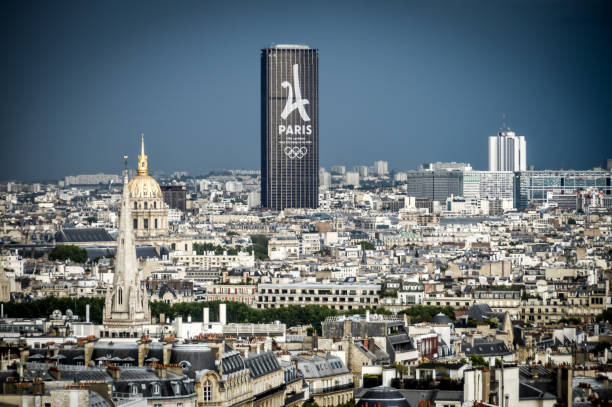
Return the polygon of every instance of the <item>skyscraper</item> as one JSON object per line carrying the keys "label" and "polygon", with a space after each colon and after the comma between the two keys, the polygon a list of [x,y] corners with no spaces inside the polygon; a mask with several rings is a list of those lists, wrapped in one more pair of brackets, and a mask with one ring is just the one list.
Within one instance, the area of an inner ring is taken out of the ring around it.
{"label": "skyscraper", "polygon": [[526,158],[526,144],[524,136],[516,136],[515,132],[510,131],[507,127],[499,132],[497,136],[489,136],[489,171],[527,171]]}
{"label": "skyscraper", "polygon": [[319,165],[318,144],[318,51],[303,45],[277,45],[262,50],[261,59],[261,207],[279,210],[287,208],[318,208],[318,169]]}

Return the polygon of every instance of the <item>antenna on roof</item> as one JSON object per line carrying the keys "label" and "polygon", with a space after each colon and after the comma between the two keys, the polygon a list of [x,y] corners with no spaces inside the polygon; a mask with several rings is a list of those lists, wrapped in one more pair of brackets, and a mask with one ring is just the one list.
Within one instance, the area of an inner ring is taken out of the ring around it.
{"label": "antenna on roof", "polygon": [[508,128],[506,122],[507,117],[506,113],[502,113],[502,130],[508,130]]}

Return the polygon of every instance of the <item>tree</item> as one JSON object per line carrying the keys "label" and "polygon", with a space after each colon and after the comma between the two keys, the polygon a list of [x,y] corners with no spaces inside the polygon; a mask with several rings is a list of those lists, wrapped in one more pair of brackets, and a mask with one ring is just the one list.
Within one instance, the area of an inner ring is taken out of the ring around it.
{"label": "tree", "polygon": [[567,222],[570,225],[575,225],[576,223],[575,219],[570,217]]}
{"label": "tree", "polygon": [[411,322],[414,323],[427,322],[431,321],[433,317],[440,313],[447,315],[451,320],[455,319],[453,308],[449,306],[442,307],[440,306],[416,305],[403,310],[401,313],[405,314],[411,318]]}
{"label": "tree", "polygon": [[376,249],[374,245],[371,243],[367,241],[361,241],[357,244],[361,246],[362,250],[374,250]]}
{"label": "tree", "polygon": [[256,259],[261,260],[268,259],[268,244],[269,238],[263,235],[251,235],[251,240],[253,244],[251,247],[254,253]]}
{"label": "tree", "polygon": [[392,365],[396,370],[396,372],[400,375],[400,379],[401,379],[405,376],[404,375],[408,374],[408,366],[405,365],[401,363],[395,362],[393,362]]}
{"label": "tree", "polygon": [[54,261],[63,261],[70,260],[76,263],[83,263],[87,262],[88,258],[87,252],[86,250],[73,245],[58,245],[52,249],[48,256],[49,260]]}
{"label": "tree", "polygon": [[474,366],[488,366],[488,364],[482,355],[476,354],[472,354],[470,357],[471,364]]}
{"label": "tree", "polygon": [[602,312],[602,313],[597,316],[596,319],[598,322],[605,321],[609,322],[612,321],[612,309],[607,309],[603,311]]}

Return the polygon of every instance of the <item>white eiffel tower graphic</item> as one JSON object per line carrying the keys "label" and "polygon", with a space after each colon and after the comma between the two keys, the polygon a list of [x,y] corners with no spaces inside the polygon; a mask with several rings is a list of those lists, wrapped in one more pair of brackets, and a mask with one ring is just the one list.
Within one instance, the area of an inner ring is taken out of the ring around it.
{"label": "white eiffel tower graphic", "polygon": [[[310,102],[306,99],[302,99],[299,81],[298,72],[299,68],[298,64],[293,64],[293,77],[294,87],[287,81],[283,81],[280,85],[284,88],[288,88],[288,97],[284,108],[281,114],[281,118],[285,120],[297,108],[303,121],[311,121],[304,106]],[[295,103],[293,100],[293,91],[295,88]]]}

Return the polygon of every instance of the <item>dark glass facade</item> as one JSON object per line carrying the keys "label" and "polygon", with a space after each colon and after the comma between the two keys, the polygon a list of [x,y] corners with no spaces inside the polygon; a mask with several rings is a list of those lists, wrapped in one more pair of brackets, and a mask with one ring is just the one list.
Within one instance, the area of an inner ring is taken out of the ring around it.
{"label": "dark glass facade", "polygon": [[279,46],[263,49],[261,55],[261,195],[262,207],[277,210],[288,208],[318,208],[318,177],[319,160],[318,141],[318,50],[303,46]]}

